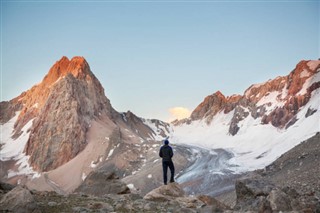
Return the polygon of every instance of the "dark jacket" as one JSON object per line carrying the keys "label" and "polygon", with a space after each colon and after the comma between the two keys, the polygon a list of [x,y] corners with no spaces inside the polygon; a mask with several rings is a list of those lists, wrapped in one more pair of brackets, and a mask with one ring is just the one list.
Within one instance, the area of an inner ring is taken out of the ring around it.
{"label": "dark jacket", "polygon": [[173,156],[173,152],[172,148],[168,145],[164,145],[160,148],[159,155],[162,159],[162,161],[171,161],[171,159]]}

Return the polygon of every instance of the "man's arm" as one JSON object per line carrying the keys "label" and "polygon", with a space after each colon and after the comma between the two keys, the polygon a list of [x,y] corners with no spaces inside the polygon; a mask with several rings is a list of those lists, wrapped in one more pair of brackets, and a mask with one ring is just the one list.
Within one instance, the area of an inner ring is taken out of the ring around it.
{"label": "man's arm", "polygon": [[159,152],[159,156],[162,158],[163,157],[162,152],[162,147],[161,147]]}
{"label": "man's arm", "polygon": [[170,148],[170,158],[174,157],[173,156],[173,151],[171,146]]}

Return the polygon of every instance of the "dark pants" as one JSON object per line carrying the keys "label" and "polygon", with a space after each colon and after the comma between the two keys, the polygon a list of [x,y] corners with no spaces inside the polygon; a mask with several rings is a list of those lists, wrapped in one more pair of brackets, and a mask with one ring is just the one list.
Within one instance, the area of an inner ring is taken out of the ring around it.
{"label": "dark pants", "polygon": [[170,182],[174,182],[174,174],[175,170],[174,165],[172,161],[164,161],[162,162],[163,170],[163,176],[164,184],[167,184],[167,172],[169,166],[171,174]]}

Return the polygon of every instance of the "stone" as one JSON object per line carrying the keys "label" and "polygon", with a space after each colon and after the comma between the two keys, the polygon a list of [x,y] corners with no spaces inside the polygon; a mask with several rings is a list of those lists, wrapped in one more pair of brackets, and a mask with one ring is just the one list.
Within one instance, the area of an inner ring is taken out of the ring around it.
{"label": "stone", "polygon": [[3,211],[11,211],[17,213],[33,212],[33,211],[37,209],[37,205],[35,200],[33,196],[28,189],[25,188],[21,186],[17,186],[6,194],[4,196],[1,200],[0,203],[0,210]]}
{"label": "stone", "polygon": [[57,202],[51,201],[49,203],[48,201],[48,206],[57,206],[58,205]]}
{"label": "stone", "polygon": [[195,197],[181,197],[180,199],[180,197],[176,199],[180,204],[181,207],[190,208],[198,209],[206,205],[205,204],[205,203]]}
{"label": "stone", "polygon": [[198,198],[196,199],[198,199],[208,206],[212,206],[212,211],[217,212],[222,212],[226,210],[231,209],[223,203],[212,197],[207,195],[200,195],[196,197]]}
{"label": "stone", "polygon": [[269,194],[267,198],[267,199],[270,203],[270,205],[273,211],[288,211],[292,210],[291,206],[290,205],[290,201],[287,194],[286,194],[282,191],[278,189],[273,189]]}
{"label": "stone", "polygon": [[7,192],[13,189],[15,186],[7,183],[3,182],[0,181],[0,190]]}
{"label": "stone", "polygon": [[235,185],[237,197],[237,202],[241,202],[243,200],[253,199],[259,196],[267,196],[275,186],[272,183],[257,179],[241,179],[236,181]]}
{"label": "stone", "polygon": [[169,201],[175,199],[173,198],[181,197],[185,196],[185,193],[178,183],[169,183],[168,185],[164,185],[160,187],[153,190],[145,195],[144,198],[145,200],[158,201]]}
{"label": "stone", "polygon": [[88,194],[96,196],[101,196],[109,194],[126,194],[130,193],[130,190],[125,183],[118,179],[120,178],[116,176],[114,172],[104,171],[98,170],[90,173],[85,180],[75,191],[75,192]]}

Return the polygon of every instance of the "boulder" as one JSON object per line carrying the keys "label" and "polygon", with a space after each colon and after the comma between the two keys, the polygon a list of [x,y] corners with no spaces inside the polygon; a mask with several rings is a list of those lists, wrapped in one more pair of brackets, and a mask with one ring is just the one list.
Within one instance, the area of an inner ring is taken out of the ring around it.
{"label": "boulder", "polygon": [[254,199],[259,196],[267,196],[275,186],[271,183],[266,181],[264,181],[257,179],[252,179],[248,178],[250,179],[241,179],[236,181],[235,185],[237,197],[237,202],[240,202],[246,200]]}
{"label": "boulder", "polygon": [[21,186],[17,186],[6,194],[4,196],[1,200],[0,203],[0,211],[4,211],[4,212],[8,211],[18,213],[23,213],[32,212],[36,210],[37,209],[37,205],[35,200],[33,196],[29,190]]}
{"label": "boulder", "polygon": [[192,196],[187,196],[181,187],[178,183],[170,183],[169,185],[165,185],[155,189],[150,192],[144,196],[144,200],[170,203],[178,208],[176,212],[198,212],[197,210],[201,209],[200,212],[223,212],[226,210],[231,209],[217,200],[209,196],[205,195],[200,195],[196,197]]}
{"label": "boulder", "polygon": [[212,206],[212,211],[215,212],[222,212],[226,210],[231,209],[223,203],[216,199],[210,196],[206,195],[200,195],[196,197],[198,198],[196,199],[198,199],[208,206]]}
{"label": "boulder", "polygon": [[13,189],[15,186],[7,183],[3,182],[0,181],[0,190],[6,192],[7,192]]}
{"label": "boulder", "polygon": [[178,183],[169,183],[171,184],[160,186],[160,187],[153,190],[145,195],[144,198],[145,200],[158,201],[169,201],[179,197],[184,197],[185,195],[185,193]]}
{"label": "boulder", "polygon": [[[297,191],[289,187],[282,188],[274,185],[267,181],[262,179],[253,178],[253,179],[247,178],[249,179],[239,180],[236,182],[236,186],[237,202],[233,210],[242,211],[250,211],[265,212],[298,211],[304,211],[307,205],[303,205],[299,199],[300,196]],[[314,210],[317,207],[313,207]]]}
{"label": "boulder", "polygon": [[273,189],[269,194],[267,198],[270,203],[272,210],[277,211],[287,211],[292,210],[291,206],[290,205],[290,198],[287,194],[282,191],[278,189]]}
{"label": "boulder", "polygon": [[235,185],[237,197],[236,205],[234,208],[235,210],[244,211],[251,211],[268,212],[272,212],[269,201],[268,202],[267,197],[271,191],[275,188],[275,185],[267,181],[262,180],[257,177],[252,177],[250,178],[249,178],[237,180]]}
{"label": "boulder", "polygon": [[96,196],[102,196],[108,194],[126,194],[130,193],[130,190],[125,183],[120,180],[119,179],[115,174],[114,172],[104,171],[99,171],[99,170],[90,173],[85,180],[74,192],[78,192]]}

